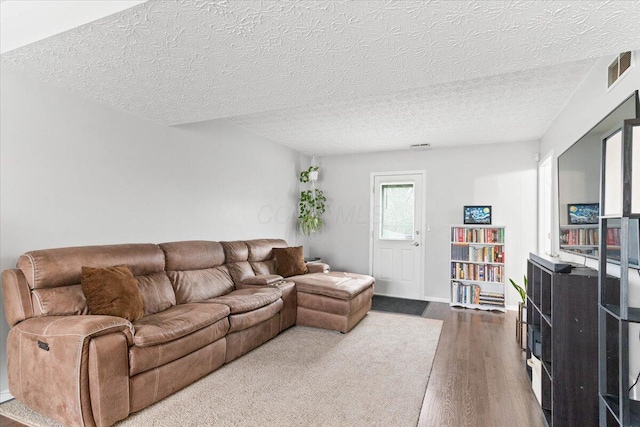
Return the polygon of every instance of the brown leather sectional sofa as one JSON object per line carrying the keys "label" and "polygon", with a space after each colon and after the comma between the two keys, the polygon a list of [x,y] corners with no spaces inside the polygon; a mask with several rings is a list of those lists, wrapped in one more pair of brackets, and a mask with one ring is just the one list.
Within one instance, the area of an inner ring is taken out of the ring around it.
{"label": "brown leather sectional sofa", "polygon": [[[262,344],[294,324],[331,329],[346,333],[362,319],[371,307],[374,279],[370,276],[330,272],[327,264],[308,264],[309,274],[284,279],[277,275],[272,248],[288,246],[284,240],[263,239],[259,240],[227,242],[195,241],[159,244],[133,244],[55,249],[28,252],[19,258],[17,268],[3,271],[4,307],[10,330],[7,342],[9,389],[16,399],[34,410],[69,426],[108,426],[162,399]],[[144,304],[144,317],[133,322],[118,317],[89,314],[80,282],[82,266],[106,267],[125,264],[137,279]]]}

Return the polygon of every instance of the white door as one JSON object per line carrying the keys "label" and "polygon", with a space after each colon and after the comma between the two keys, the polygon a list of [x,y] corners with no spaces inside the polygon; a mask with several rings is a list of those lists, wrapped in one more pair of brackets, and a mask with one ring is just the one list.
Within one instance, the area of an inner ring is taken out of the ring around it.
{"label": "white door", "polygon": [[423,232],[421,228],[423,223],[422,191],[423,173],[373,174],[372,229],[372,258],[371,263],[372,275],[376,278],[375,294],[414,299],[423,299],[422,269],[423,261]]}

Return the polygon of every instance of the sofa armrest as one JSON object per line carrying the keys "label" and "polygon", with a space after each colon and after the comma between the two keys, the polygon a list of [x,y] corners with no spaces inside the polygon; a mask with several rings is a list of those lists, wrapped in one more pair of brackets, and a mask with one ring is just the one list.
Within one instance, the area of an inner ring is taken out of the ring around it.
{"label": "sofa armrest", "polygon": [[129,345],[133,345],[133,325],[128,320],[119,317],[102,315],[77,315],[73,316],[46,316],[36,317],[23,321],[14,328],[25,334],[36,335],[43,339],[51,337],[71,336],[84,339],[88,339],[102,335],[116,332],[120,332],[124,333]]}
{"label": "sofa armrest", "polygon": [[328,264],[324,263],[319,263],[315,262],[317,263],[306,263],[307,268],[309,273],[326,273],[330,272],[330,267]]}
{"label": "sofa armrest", "polygon": [[[45,316],[32,318],[22,321],[10,330],[7,340],[7,366],[10,392],[19,400],[34,410],[52,418],[61,423],[68,426],[101,425],[116,422],[112,418],[97,416],[104,422],[94,418],[90,390],[102,389],[99,376],[91,373],[104,364],[103,360],[94,360],[99,354],[108,353],[109,359],[116,360],[119,367],[112,372],[119,376],[121,372],[128,373],[128,346],[133,343],[133,326],[125,319],[111,316],[91,315],[75,315],[73,316]],[[124,393],[128,399],[128,375],[125,382],[120,382],[115,393]],[[112,337],[105,342],[101,337]],[[97,347],[91,343],[101,341]],[[122,413],[116,417],[121,419]],[[122,410],[128,411],[128,406]]]}
{"label": "sofa armrest", "polygon": [[283,277],[279,275],[258,275],[250,277],[243,279],[242,284],[254,285],[267,286],[278,282],[283,280]]}
{"label": "sofa armrest", "polygon": [[11,328],[18,323],[33,316],[33,311],[30,288],[22,271],[18,269],[7,269],[2,272],[2,282],[4,302],[5,314],[8,324]]}

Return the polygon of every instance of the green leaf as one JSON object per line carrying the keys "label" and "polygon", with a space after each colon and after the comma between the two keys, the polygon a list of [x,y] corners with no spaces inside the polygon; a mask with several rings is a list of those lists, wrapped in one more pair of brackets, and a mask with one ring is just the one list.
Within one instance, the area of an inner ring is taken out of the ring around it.
{"label": "green leaf", "polygon": [[509,278],[509,281],[519,294],[523,303],[527,302],[526,301],[526,285],[527,281],[525,276],[524,281],[525,286],[524,288],[517,284],[513,279]]}

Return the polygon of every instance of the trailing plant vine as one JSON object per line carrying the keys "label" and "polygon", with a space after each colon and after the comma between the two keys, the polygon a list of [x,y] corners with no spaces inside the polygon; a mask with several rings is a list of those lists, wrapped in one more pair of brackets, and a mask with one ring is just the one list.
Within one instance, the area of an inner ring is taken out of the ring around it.
{"label": "trailing plant vine", "polygon": [[[311,189],[305,191],[301,191],[300,195],[299,210],[299,214],[297,222],[297,227],[300,233],[309,236],[321,230],[324,225],[324,223],[321,217],[325,212],[326,208],[325,206],[326,198],[321,190],[315,188],[315,183],[313,179],[311,182]],[[305,183],[309,182],[311,172],[316,172],[320,167],[313,165],[306,170],[300,173],[300,182]]]}
{"label": "trailing plant vine", "polygon": [[300,179],[299,179],[301,183],[305,183],[309,182],[309,176],[311,172],[319,171],[319,167],[315,165],[311,165],[306,171],[302,171],[300,174]]}

